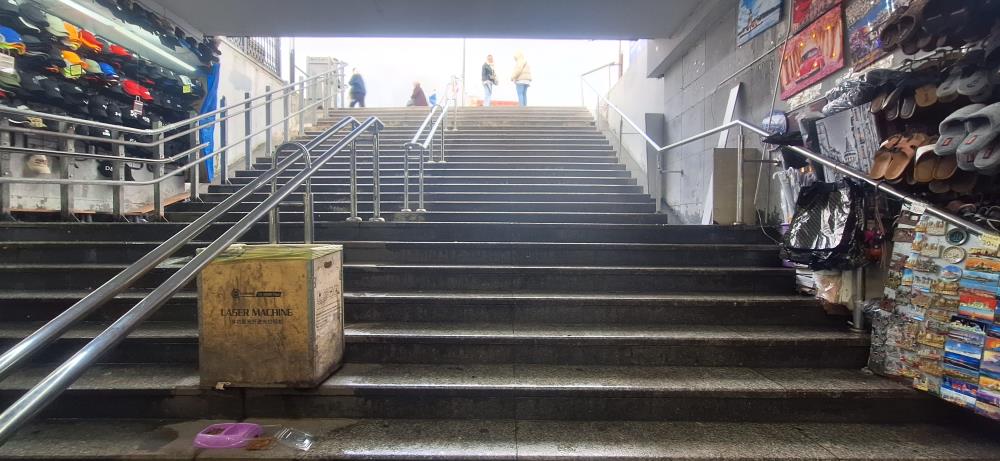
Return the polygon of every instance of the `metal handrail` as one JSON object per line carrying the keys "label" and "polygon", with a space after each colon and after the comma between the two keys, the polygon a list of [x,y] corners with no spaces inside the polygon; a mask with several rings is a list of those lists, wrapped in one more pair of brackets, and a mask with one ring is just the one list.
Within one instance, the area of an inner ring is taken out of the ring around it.
{"label": "metal handrail", "polygon": [[61,313],[38,330],[28,336],[0,356],[0,381],[6,378],[18,364],[30,356],[43,346],[56,339],[76,323],[127,288],[145,274],[191,240],[231,208],[245,199],[288,168],[310,149],[314,148],[355,120],[351,117],[346,117],[304,145],[305,149],[300,149],[241,188],[204,214],[86,296]]}
{"label": "metal handrail", "polygon": [[[127,185],[132,186],[155,185],[192,167],[220,155],[237,146],[243,141],[266,132],[284,122],[279,120],[212,152],[179,167],[175,170],[164,174],[157,179],[145,181],[85,180],[58,179],[52,178],[0,177],[0,183],[37,183],[71,185]],[[206,142],[195,147],[173,156],[160,159],[151,159],[131,157],[109,156],[105,155],[56,151],[41,149],[17,147],[4,147],[0,150],[19,152],[26,154],[52,155],[112,160],[117,162],[165,164],[195,153],[208,146]],[[289,115],[292,118],[303,113],[320,104],[324,101],[318,100]],[[92,138],[96,140],[105,141],[105,138]]]}
{"label": "metal handrail", "polygon": [[[830,168],[853,179],[872,186],[877,192],[883,192],[903,201],[923,208],[928,212],[952,224],[966,229],[978,235],[993,235],[997,233],[974,223],[969,222],[927,202],[897,189],[883,181],[871,179],[865,174],[851,167],[801,147],[795,146],[786,146],[790,150]],[[733,128],[738,129],[737,157],[736,217],[737,221],[742,220],[743,194],[743,155],[744,149],[743,134],[745,129],[763,137],[771,135],[760,127],[741,120],[735,120],[717,127],[664,146],[658,144],[620,109],[585,81],[582,80],[596,95],[644,138],[648,144],[660,153]]]}
{"label": "metal handrail", "polygon": [[[385,126],[375,117],[371,117],[359,125],[351,118],[341,123],[352,122],[353,130],[304,169],[222,234],[127,312],[17,400],[0,415],[0,445],[10,439],[19,428],[56,398],[83,374],[98,358],[121,342],[125,337],[193,278],[213,259],[245,233],[270,210],[274,209],[296,189],[322,168],[325,164],[350,143],[354,143],[357,137],[369,130],[376,136]],[[298,158],[293,155],[280,165],[269,170],[277,175]],[[220,211],[200,223],[206,224],[218,218],[224,211]],[[297,154],[308,155],[308,149],[298,149]],[[255,181],[256,188],[264,184],[267,180]],[[146,255],[146,266],[154,258]],[[134,282],[142,274],[136,274],[130,280]]]}
{"label": "metal handrail", "polygon": [[[413,149],[420,149],[420,163],[422,172],[423,155],[423,149],[421,145],[418,141],[430,121],[436,112],[441,108],[441,104],[435,104],[430,110],[419,127],[416,131],[411,140],[403,145],[403,160],[404,164],[403,169],[404,176],[403,181],[403,206],[400,212],[412,212],[409,205],[409,181],[410,173],[409,162]],[[418,208],[416,212],[426,212],[422,202]],[[421,190],[420,195],[423,195]]]}
{"label": "metal handrail", "polygon": [[[447,124],[448,115],[451,108],[455,107],[454,100],[446,100],[444,105],[441,106],[442,110],[429,130],[423,142],[412,142],[407,144],[411,149],[419,147],[418,179],[418,207],[416,211],[420,213],[426,212],[425,201],[425,157],[428,157],[427,163],[446,163],[445,152],[445,130],[441,124]],[[436,133],[439,133],[439,147],[440,159],[435,162],[433,142]],[[408,206],[408,167],[404,182],[404,200]],[[409,152],[404,148],[404,158]],[[428,116],[433,116],[433,112]],[[409,207],[404,205],[405,209]]]}

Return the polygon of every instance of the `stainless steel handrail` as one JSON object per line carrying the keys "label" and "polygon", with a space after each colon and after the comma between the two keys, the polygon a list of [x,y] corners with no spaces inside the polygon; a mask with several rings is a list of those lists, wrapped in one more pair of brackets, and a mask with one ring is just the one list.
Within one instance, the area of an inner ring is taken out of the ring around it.
{"label": "stainless steel handrail", "polygon": [[[942,209],[895,188],[883,181],[871,179],[865,174],[848,166],[801,147],[790,146],[789,149],[812,160],[831,168],[853,179],[872,186],[877,191],[884,192],[903,201],[923,208],[928,212],[952,224],[966,229],[979,235],[995,235],[995,232],[973,223],[964,220]],[[658,144],[620,109],[585,81],[583,81],[592,91],[645,139],[648,144],[659,152],[663,152],[733,128],[738,129],[737,158],[737,200],[735,204],[737,220],[742,219],[742,206],[743,183],[742,170],[744,161],[743,130],[748,130],[762,137],[766,137],[770,134],[758,126],[739,120],[735,120],[717,127],[664,146]]]}
{"label": "stainless steel handrail", "polygon": [[[4,177],[0,177],[0,183],[37,183],[75,185],[119,185],[132,186],[155,185],[192,167],[220,155],[233,148],[238,147],[238,143],[263,133],[283,122],[278,121],[237,140],[232,144],[224,146],[209,154],[200,157],[152,180],[143,181],[99,180],[81,180],[46,178]],[[44,150],[40,149],[15,147],[2,147],[0,150],[21,152],[28,154],[57,155],[88,158],[100,158],[120,162],[143,163],[166,163],[192,154],[208,146],[206,142],[193,148],[173,156],[162,159],[151,159],[113,156]],[[323,101],[317,101],[289,115],[293,117],[310,110],[312,106],[320,105]]]}
{"label": "stainless steel handrail", "polygon": [[[421,213],[426,212],[425,201],[425,157],[429,157],[427,163],[435,163],[433,142],[435,134],[439,132],[440,139],[438,148],[440,153],[440,159],[436,163],[446,163],[445,154],[445,130],[442,124],[446,124],[450,109],[455,106],[451,103],[455,100],[446,100],[445,104],[442,106],[442,110],[428,132],[423,142],[412,142],[407,144],[412,148],[419,148],[418,177],[418,207],[415,212]],[[404,196],[408,198],[408,179],[404,179]],[[404,147],[404,156],[408,153]]]}
{"label": "stainless steel handrail", "polygon": [[[413,212],[410,208],[409,180],[410,176],[409,160],[414,149],[419,149],[421,164],[423,160],[423,151],[420,143],[418,142],[426,127],[436,112],[441,108],[441,104],[435,104],[430,110],[417,130],[409,142],[403,144],[403,206],[400,212]],[[416,210],[419,212],[425,212],[422,205]]]}
{"label": "stainless steel handrail", "polygon": [[[0,415],[0,445],[12,437],[18,429],[55,399],[83,374],[98,358],[122,341],[125,337],[193,278],[213,259],[245,233],[268,212],[273,209],[345,147],[363,133],[370,130],[376,135],[385,127],[376,117],[370,117],[322,154],[313,162],[252,210],[195,256],[132,308],[16,401]],[[286,167],[295,160],[294,156],[282,164]],[[298,149],[299,153],[307,153],[309,149]],[[257,183],[257,188],[267,182],[263,180]],[[284,171],[276,166],[272,171]]]}
{"label": "stainless steel handrail", "polygon": [[265,184],[287,169],[301,157],[355,120],[351,117],[346,117],[304,145],[291,155],[234,193],[141,258],[40,328],[0,355],[0,382],[11,374],[18,364],[33,354],[39,349],[59,337],[71,327],[128,287],[200,233],[231,208],[244,200]]}

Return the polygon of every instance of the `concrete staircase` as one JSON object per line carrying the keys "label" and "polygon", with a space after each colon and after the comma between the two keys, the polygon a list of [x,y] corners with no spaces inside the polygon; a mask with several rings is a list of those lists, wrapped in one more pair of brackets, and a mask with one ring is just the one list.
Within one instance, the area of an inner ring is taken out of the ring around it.
{"label": "concrete staircase", "polygon": [[[193,285],[184,290],[44,412],[44,417],[0,449],[0,457],[37,458],[148,457],[158,459],[283,459],[298,456],[288,450],[197,452],[190,447],[192,435],[213,420],[247,419],[302,428],[320,437],[309,457],[383,459],[862,459],[995,459],[1000,453],[993,426],[901,385],[863,373],[868,347],[868,337],[848,332],[840,319],[828,319],[815,301],[793,294],[793,273],[779,265],[774,244],[756,228],[669,225],[621,164],[585,110],[561,108],[480,108],[460,110],[460,131],[447,133],[448,163],[427,166],[427,214],[402,213],[401,149],[427,112],[416,109],[331,110],[326,125],[346,115],[378,115],[388,126],[381,139],[382,209],[389,223],[345,223],[349,204],[347,155],[337,157],[314,182],[318,240],[345,244],[346,365],[316,390],[204,389],[197,386],[197,305]],[[268,167],[268,159],[258,159],[254,170],[239,173],[231,185],[212,185],[203,203],[181,203],[168,209],[171,223],[25,223],[0,225],[0,349],[6,349]],[[18,374],[0,383],[0,400],[8,403],[179,267],[176,260],[165,263],[47,350]],[[282,207],[282,239],[301,240],[301,195]],[[370,142],[361,146],[361,213],[366,219],[371,213]],[[227,228],[220,222],[176,255],[185,258]],[[266,241],[266,225],[260,222],[243,240]],[[254,205],[248,202],[225,217],[231,223]]]}

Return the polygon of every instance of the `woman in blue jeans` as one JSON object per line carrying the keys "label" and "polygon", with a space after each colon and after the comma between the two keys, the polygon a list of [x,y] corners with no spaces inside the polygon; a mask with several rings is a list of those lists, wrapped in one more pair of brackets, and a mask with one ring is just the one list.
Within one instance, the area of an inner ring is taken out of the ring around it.
{"label": "woman in blue jeans", "polygon": [[527,90],[530,85],[532,80],[530,67],[527,63],[522,51],[517,51],[514,56],[515,62],[515,67],[511,79],[516,85],[519,104],[522,108],[527,105]]}

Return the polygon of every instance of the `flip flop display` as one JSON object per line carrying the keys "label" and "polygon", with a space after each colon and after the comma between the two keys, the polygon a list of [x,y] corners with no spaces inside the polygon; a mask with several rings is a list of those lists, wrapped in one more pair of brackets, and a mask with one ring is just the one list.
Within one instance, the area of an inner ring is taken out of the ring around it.
{"label": "flip flop display", "polygon": [[957,152],[959,155],[971,153],[977,153],[987,147],[1000,133],[1000,103],[996,103],[981,108],[965,117],[964,123],[967,134],[963,142],[958,145]]}

